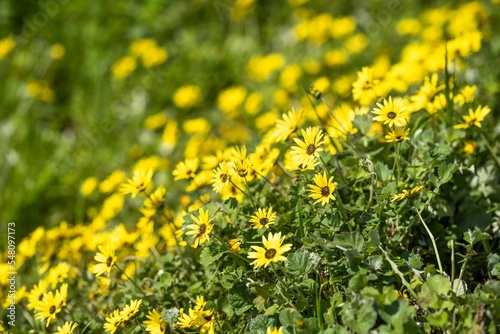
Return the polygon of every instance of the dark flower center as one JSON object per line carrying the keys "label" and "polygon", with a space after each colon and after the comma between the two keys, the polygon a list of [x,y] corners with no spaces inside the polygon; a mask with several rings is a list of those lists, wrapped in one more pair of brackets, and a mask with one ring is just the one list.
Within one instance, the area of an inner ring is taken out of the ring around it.
{"label": "dark flower center", "polygon": [[199,235],[203,235],[206,231],[206,224],[202,224],[201,226],[200,224],[199,231]]}
{"label": "dark flower center", "polygon": [[277,252],[275,249],[271,248],[267,250],[266,249],[265,256],[268,259],[273,259],[275,256]]}
{"label": "dark flower center", "polygon": [[111,267],[113,262],[113,258],[112,257],[108,257],[106,263],[107,267]]}
{"label": "dark flower center", "polygon": [[321,188],[321,195],[324,197],[328,197],[330,194],[330,190],[328,186],[324,186],[326,187]]}
{"label": "dark flower center", "polygon": [[387,113],[387,117],[390,119],[392,119],[396,118],[397,115],[396,114],[394,111],[391,111]]}
{"label": "dark flower center", "polygon": [[316,146],[312,144],[308,144],[310,145],[308,146],[306,152],[308,153],[306,154],[312,155],[316,150]]}
{"label": "dark flower center", "polygon": [[54,305],[52,305],[49,310],[50,315],[51,314],[54,314],[56,310],[56,306]]}
{"label": "dark flower center", "polygon": [[224,173],[220,175],[220,178],[222,182],[226,182],[228,179],[228,175]]}
{"label": "dark flower center", "polygon": [[265,218],[261,218],[259,222],[260,222],[261,225],[266,226],[264,225],[268,224],[269,221],[268,218],[264,217]]}

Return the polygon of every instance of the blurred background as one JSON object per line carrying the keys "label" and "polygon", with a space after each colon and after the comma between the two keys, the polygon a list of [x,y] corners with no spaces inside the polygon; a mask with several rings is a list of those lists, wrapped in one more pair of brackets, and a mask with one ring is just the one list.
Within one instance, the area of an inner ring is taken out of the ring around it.
{"label": "blurred background", "polygon": [[[413,38],[412,29],[420,31],[427,24],[420,14],[436,6],[456,5],[455,1],[411,1],[383,0],[358,3],[347,1],[252,1],[213,0],[163,1],[3,0],[0,5],[0,215],[1,223],[15,221],[19,240],[38,226],[52,226],[65,220],[71,223],[86,221],[86,198],[80,194],[81,184],[89,177],[106,178],[112,171],[120,169],[127,173],[137,158],[155,155],[166,158],[172,167],[184,154],[175,144],[180,135],[190,130],[179,126],[185,120],[200,116],[210,121],[216,135],[223,137],[228,134],[220,127],[228,121],[259,127],[259,118],[272,110],[287,111],[295,98],[300,98],[317,77],[324,76],[344,87],[338,89],[339,98],[349,98],[351,82],[362,66],[371,65],[381,54],[394,63],[404,43]],[[294,89],[283,89],[281,96],[275,92],[283,76],[265,81],[245,69],[254,55],[283,54],[287,64],[299,64],[301,71]],[[481,55],[471,60],[480,70],[482,91],[485,96],[495,96],[499,90],[498,41],[493,41],[481,50]],[[241,86],[261,96],[260,105],[237,118],[228,115],[218,103],[219,92],[231,86]],[[320,31],[334,17],[340,21],[335,23],[347,30],[336,38],[325,38]],[[493,3],[484,2],[491,16],[487,29],[491,38],[498,30],[498,14]],[[395,29],[402,18],[411,18],[417,22],[407,35]],[[316,18],[309,28],[317,33],[310,38],[301,37],[301,21]],[[326,55],[328,51],[347,47],[348,57]],[[491,100],[491,108],[497,111],[498,101]],[[163,135],[154,135],[160,126]],[[189,88],[175,95],[182,86]],[[477,71],[469,75],[478,77]]]}

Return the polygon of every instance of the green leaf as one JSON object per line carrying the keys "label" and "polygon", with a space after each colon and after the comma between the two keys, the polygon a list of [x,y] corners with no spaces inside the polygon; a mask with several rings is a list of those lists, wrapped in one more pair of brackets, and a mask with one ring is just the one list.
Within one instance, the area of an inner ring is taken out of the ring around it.
{"label": "green leaf", "polygon": [[439,179],[439,184],[443,184],[448,182],[452,177],[453,173],[458,170],[459,166],[458,164],[453,163],[447,164],[444,162],[439,166],[438,173],[440,180]]}
{"label": "green leaf", "polygon": [[389,305],[385,305],[379,312],[381,317],[387,324],[391,325],[396,333],[404,333],[404,326],[405,324],[411,316],[411,312],[409,308],[408,303],[405,299],[400,299],[395,301]]}
{"label": "green leaf", "polygon": [[380,181],[387,181],[393,172],[391,170],[387,165],[380,162],[376,162],[374,165],[374,169]]}
{"label": "green leaf", "polygon": [[342,314],[342,320],[349,328],[355,332],[363,334],[364,333],[368,333],[375,324],[378,316],[376,311],[374,310],[373,305],[374,301],[373,298],[363,298],[365,299],[354,298],[351,303],[345,305]]}
{"label": "green leaf", "polygon": [[495,276],[500,276],[500,257],[499,255],[495,253],[492,253],[487,256],[488,266],[490,269],[491,274]]}
{"label": "green leaf", "polygon": [[304,249],[301,249],[296,252],[288,256],[287,261],[285,265],[291,275],[296,276],[306,277],[308,273],[319,265],[321,258],[318,254]]}
{"label": "green leaf", "polygon": [[296,321],[302,319],[302,318],[301,314],[294,309],[292,308],[285,308],[280,312],[279,319],[280,324],[286,327],[291,326],[289,327],[294,327]]}
{"label": "green leaf", "polygon": [[364,240],[362,236],[358,233],[354,232],[342,232],[342,233],[335,235],[333,242],[329,243],[328,246],[332,248],[336,247],[342,250],[356,250],[359,254],[363,250],[364,244]]}
{"label": "green leaf", "polygon": [[208,246],[204,247],[204,248],[200,254],[200,262],[203,266],[207,266],[211,264],[220,258],[224,254],[216,244],[211,244]]}
{"label": "green leaf", "polygon": [[427,283],[431,290],[435,292],[439,295],[445,294],[446,293],[451,290],[451,286],[449,281],[448,280],[448,279],[441,275],[435,275],[433,276],[432,276],[427,279]]}
{"label": "green leaf", "polygon": [[440,144],[435,147],[435,148],[431,150],[430,155],[431,157],[436,158],[439,160],[444,160],[449,154],[453,152],[453,148],[450,145],[446,144]]}
{"label": "green leaf", "polygon": [[278,304],[273,304],[272,306],[268,307],[264,313],[265,316],[270,316],[275,314],[279,312],[278,311],[280,307]]}
{"label": "green leaf", "polygon": [[411,268],[416,269],[418,270],[422,268],[423,264],[420,255],[411,252],[405,255],[405,261]]}
{"label": "green leaf", "polygon": [[363,273],[358,273],[352,277],[349,281],[349,287],[352,291],[357,292],[361,291],[368,284],[368,280],[367,276]]}
{"label": "green leaf", "polygon": [[374,230],[370,230],[368,235],[369,235],[371,243],[375,245],[378,248],[380,245],[380,240],[378,232]]}
{"label": "green leaf", "polygon": [[476,230],[473,231],[469,230],[464,233],[464,240],[471,245],[473,245],[478,242],[484,240],[490,239],[490,235],[486,233],[484,233],[476,229]]}
{"label": "green leaf", "polygon": [[443,329],[447,327],[448,327],[449,323],[448,313],[444,311],[442,311],[437,313],[431,314],[427,317],[427,322],[432,326],[438,327]]}
{"label": "green leaf", "polygon": [[252,334],[266,334],[267,332],[267,328],[276,326],[275,320],[259,314],[251,319],[250,321],[249,328],[249,333]]}
{"label": "green leaf", "polygon": [[229,290],[228,294],[228,298],[229,302],[234,309],[236,314],[240,315],[252,307],[253,303],[254,296],[250,292],[245,283],[240,282],[236,284]]}

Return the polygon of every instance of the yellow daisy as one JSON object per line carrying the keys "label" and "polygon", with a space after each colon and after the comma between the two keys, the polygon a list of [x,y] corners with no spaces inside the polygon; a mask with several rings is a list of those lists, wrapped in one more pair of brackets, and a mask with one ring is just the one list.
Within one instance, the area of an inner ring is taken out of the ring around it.
{"label": "yellow daisy", "polygon": [[313,180],[316,185],[310,184],[308,185],[310,189],[309,190],[310,192],[309,197],[315,200],[314,204],[321,202],[322,205],[326,205],[331,200],[336,200],[332,193],[335,191],[337,184],[336,182],[333,182],[333,176],[328,179],[326,174],[324,171],[322,175],[321,173],[316,174]]}
{"label": "yellow daisy", "polygon": [[153,170],[151,169],[145,170],[147,169],[137,169],[133,171],[133,177],[128,179],[127,179],[126,183],[122,184],[121,189],[122,194],[126,195],[127,194],[131,194],[133,199],[140,193],[145,192],[152,186],[152,182]]}
{"label": "yellow daisy", "polygon": [[97,276],[99,276],[106,272],[107,272],[109,277],[111,269],[115,263],[117,259],[115,255],[115,251],[109,243],[105,249],[102,245],[98,245],[99,252],[95,255],[94,259],[99,263],[93,266],[92,272]]}
{"label": "yellow daisy", "polygon": [[272,211],[272,206],[267,209],[259,208],[255,214],[251,217],[250,222],[254,223],[254,229],[264,228],[268,228],[270,224],[274,223],[276,217],[276,213]]}
{"label": "yellow daisy", "polygon": [[285,237],[281,237],[281,232],[275,234],[269,233],[268,238],[262,235],[262,242],[265,247],[255,246],[250,247],[256,251],[248,253],[248,258],[255,259],[251,264],[256,268],[258,268],[262,266],[266,267],[272,262],[287,261],[287,258],[283,254],[288,251],[292,248],[292,244],[288,244],[282,245]]}
{"label": "yellow daisy", "polygon": [[213,224],[210,223],[211,219],[209,219],[209,212],[207,209],[206,211],[201,208],[199,210],[199,219],[193,215],[190,216],[195,222],[197,224],[190,224],[185,227],[190,230],[185,235],[193,235],[194,241],[191,247],[195,248],[209,240],[213,227]]}
{"label": "yellow daisy", "polygon": [[323,143],[323,135],[320,129],[316,127],[308,127],[305,131],[301,130],[302,135],[304,140],[294,138],[294,140],[297,145],[292,147],[290,152],[293,161],[298,163],[307,162],[311,157],[318,158],[318,152],[323,151],[323,149],[321,146]]}
{"label": "yellow daisy", "polygon": [[164,334],[168,327],[168,324],[164,321],[159,313],[154,309],[149,311],[147,316],[145,317],[148,319],[143,322],[146,326],[146,331],[152,334]]}
{"label": "yellow daisy", "polygon": [[390,96],[388,101],[384,98],[383,104],[377,103],[378,108],[373,108],[375,109],[371,112],[377,115],[373,120],[383,122],[383,124],[387,124],[391,127],[396,126],[401,127],[406,125],[408,120],[409,114],[408,110],[403,99],[399,98],[392,99]]}

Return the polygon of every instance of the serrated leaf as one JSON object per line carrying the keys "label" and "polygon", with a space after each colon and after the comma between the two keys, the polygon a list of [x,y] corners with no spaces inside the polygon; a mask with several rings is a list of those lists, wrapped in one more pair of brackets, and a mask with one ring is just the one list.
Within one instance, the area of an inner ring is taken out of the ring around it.
{"label": "serrated leaf", "polygon": [[329,243],[328,246],[332,248],[336,247],[342,250],[351,250],[351,249],[355,250],[359,253],[361,253],[363,249],[364,245],[364,240],[362,236],[358,233],[354,232],[342,232],[342,233],[335,235],[333,242]]}
{"label": "serrated leaf", "polygon": [[203,266],[207,266],[211,264],[220,258],[224,253],[220,251],[219,247],[215,244],[212,244],[204,248],[200,254],[200,262]]}
{"label": "serrated leaf", "polygon": [[464,240],[471,245],[473,245],[478,242],[482,240],[485,240],[490,239],[490,235],[486,233],[484,233],[478,230],[474,230],[474,231],[469,230],[464,233]]}
{"label": "serrated leaf", "polygon": [[228,298],[229,302],[234,309],[236,314],[240,315],[252,307],[253,303],[254,296],[250,292],[245,283],[241,282],[236,284],[229,290],[228,294]]}
{"label": "serrated leaf", "polygon": [[431,157],[436,158],[439,160],[444,160],[449,154],[453,152],[453,148],[449,145],[445,144],[440,144],[433,149],[432,149],[430,153]]}
{"label": "serrated leaf", "polygon": [[266,334],[267,332],[267,328],[276,326],[275,321],[275,320],[259,314],[250,320],[249,329],[250,334]]}
{"label": "serrated leaf", "polygon": [[439,167],[438,171],[439,179],[440,177],[439,184],[443,184],[448,182],[452,177],[453,173],[458,170],[459,166],[458,165],[453,163],[447,164],[444,161]]}
{"label": "serrated leaf", "polygon": [[316,253],[307,250],[301,249],[296,252],[288,256],[287,261],[285,265],[291,275],[304,277],[315,268],[317,267],[321,260],[321,257]]}
{"label": "serrated leaf", "polygon": [[405,260],[408,265],[409,266],[414,269],[416,269],[418,270],[422,268],[423,264],[423,263],[419,254],[409,253],[406,259]]}

